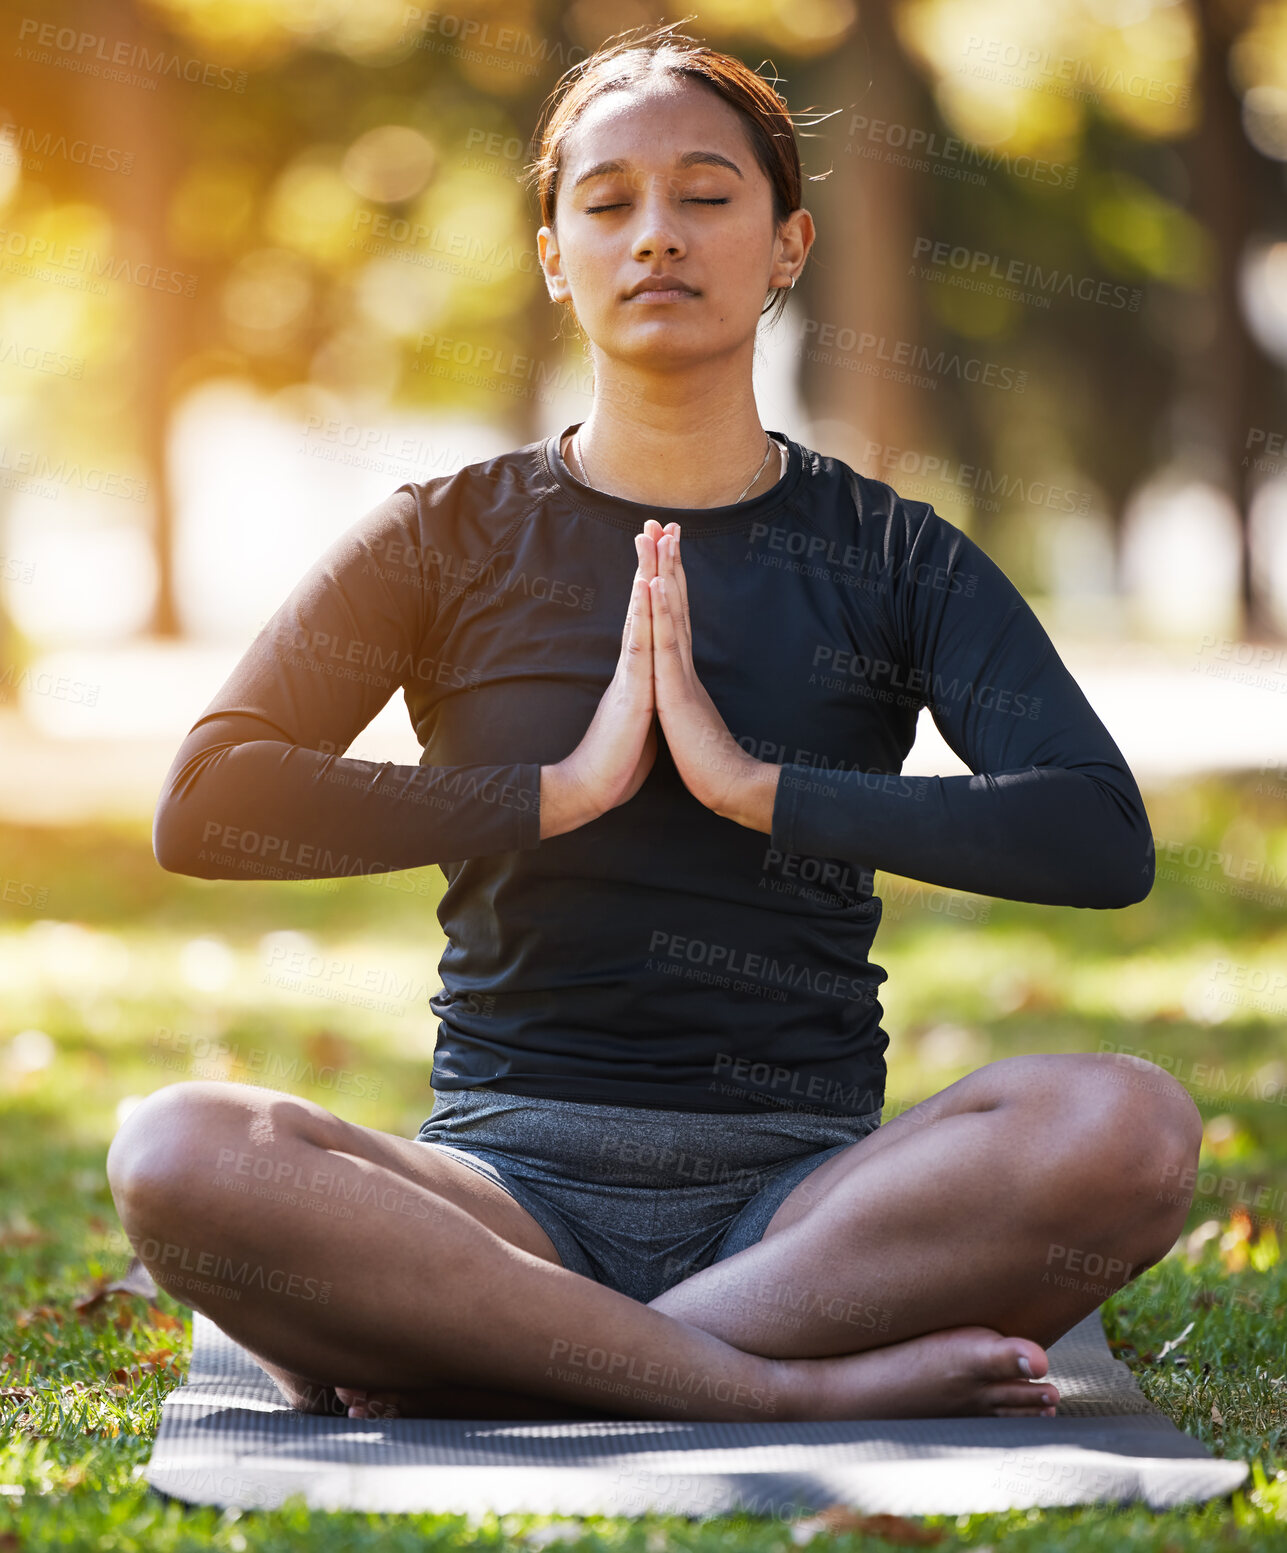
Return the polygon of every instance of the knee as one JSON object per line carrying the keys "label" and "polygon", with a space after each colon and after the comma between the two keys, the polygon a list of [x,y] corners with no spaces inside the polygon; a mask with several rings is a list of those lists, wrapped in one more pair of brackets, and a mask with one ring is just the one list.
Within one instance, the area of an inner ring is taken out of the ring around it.
{"label": "knee", "polygon": [[1109,1058],[1085,1053],[1089,1059],[1077,1076],[1078,1099],[1068,1140],[1074,1158],[1078,1157],[1088,1203],[1110,1201],[1134,1208],[1141,1224],[1146,1225],[1166,1253],[1182,1228],[1189,1209],[1203,1137],[1202,1115],[1186,1088],[1172,1075],[1151,1062],[1123,1068]]}
{"label": "knee", "polygon": [[262,1151],[268,1142],[302,1121],[296,1110],[309,1104],[289,1095],[241,1084],[191,1080],[167,1085],[141,1100],[126,1116],[109,1147],[106,1163],[109,1184],[122,1221],[146,1219],[180,1204],[190,1213],[203,1184],[208,1186],[246,1151]]}

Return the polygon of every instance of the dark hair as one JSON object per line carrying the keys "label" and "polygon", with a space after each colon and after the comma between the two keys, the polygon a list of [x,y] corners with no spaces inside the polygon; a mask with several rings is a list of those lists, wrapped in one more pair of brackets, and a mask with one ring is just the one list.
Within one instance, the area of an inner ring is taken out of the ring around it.
{"label": "dark hair", "polygon": [[[526,186],[536,185],[542,224],[553,227],[564,140],[586,107],[602,94],[659,76],[697,81],[714,91],[743,117],[755,158],[771,184],[775,226],[801,205],[802,173],[795,126],[785,100],[767,80],[734,56],[709,48],[696,39],[673,31],[679,21],[633,36],[641,27],[616,35],[562,75],[545,103],[535,138],[539,150],[520,180]],[[772,312],[775,321],[785,306],[788,287],[775,287],[760,316]]]}

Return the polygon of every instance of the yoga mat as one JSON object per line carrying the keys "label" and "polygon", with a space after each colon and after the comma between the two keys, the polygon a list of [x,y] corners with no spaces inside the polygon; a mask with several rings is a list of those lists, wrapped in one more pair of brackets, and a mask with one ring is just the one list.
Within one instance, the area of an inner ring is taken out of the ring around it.
{"label": "yoga mat", "polygon": [[305,1414],[292,1409],[250,1355],[201,1312],[193,1312],[193,1351],[188,1380],[167,1396],[145,1478],[158,1493],[192,1504],[268,1509],[299,1493],[310,1507],[374,1512],[507,1513],[634,1515],[650,1511],[700,1517],[739,1509],[789,1520],[837,1503],[861,1512],[915,1516],[1138,1500],[1157,1510],[1229,1494],[1247,1478],[1248,1463],[1216,1458],[1148,1402],[1125,1364],[1111,1356],[1097,1309],[1047,1349],[1051,1378],[1061,1391],[1055,1418],[942,1418],[785,1423],[387,1419],[363,1420]]}

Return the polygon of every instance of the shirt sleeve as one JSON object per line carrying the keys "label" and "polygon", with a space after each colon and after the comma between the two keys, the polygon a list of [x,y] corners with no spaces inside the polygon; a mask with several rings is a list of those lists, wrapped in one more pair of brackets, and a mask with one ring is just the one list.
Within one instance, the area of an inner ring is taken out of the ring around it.
{"label": "shirt sleeve", "polygon": [[506,765],[414,766],[347,758],[342,754],[413,672],[433,606],[423,569],[419,503],[413,486],[404,484],[336,539],[311,567],[261,631],[185,738],[166,776],[154,815],[152,848],[160,865],[170,871],[211,879],[318,878],[394,871],[540,845],[540,765],[521,761]]}
{"label": "shirt sleeve", "polygon": [[[880,580],[859,606],[881,610],[900,681],[927,707],[946,742],[974,775],[923,777],[788,765],[781,771],[772,818],[771,844],[785,851],[842,858],[935,885],[1042,904],[1116,908],[1142,901],[1153,885],[1154,844],[1142,797],[1124,758],[1017,588],[979,546],[925,503],[905,501],[883,483],[863,479],[858,494],[862,546],[879,546],[872,573]],[[884,516],[878,492],[893,498]]]}

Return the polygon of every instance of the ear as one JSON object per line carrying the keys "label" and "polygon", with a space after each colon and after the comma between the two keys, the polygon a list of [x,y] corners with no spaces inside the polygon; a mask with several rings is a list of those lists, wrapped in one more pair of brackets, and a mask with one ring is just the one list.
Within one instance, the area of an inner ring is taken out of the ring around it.
{"label": "ear", "polygon": [[806,209],[801,207],[789,214],[777,233],[777,257],[770,283],[771,287],[789,287],[800,274],[816,235],[812,217]]}
{"label": "ear", "polygon": [[552,227],[543,225],[539,229],[537,235],[538,257],[546,280],[547,290],[552,300],[561,304],[567,304],[571,299],[570,287],[563,273],[557,236]]}

